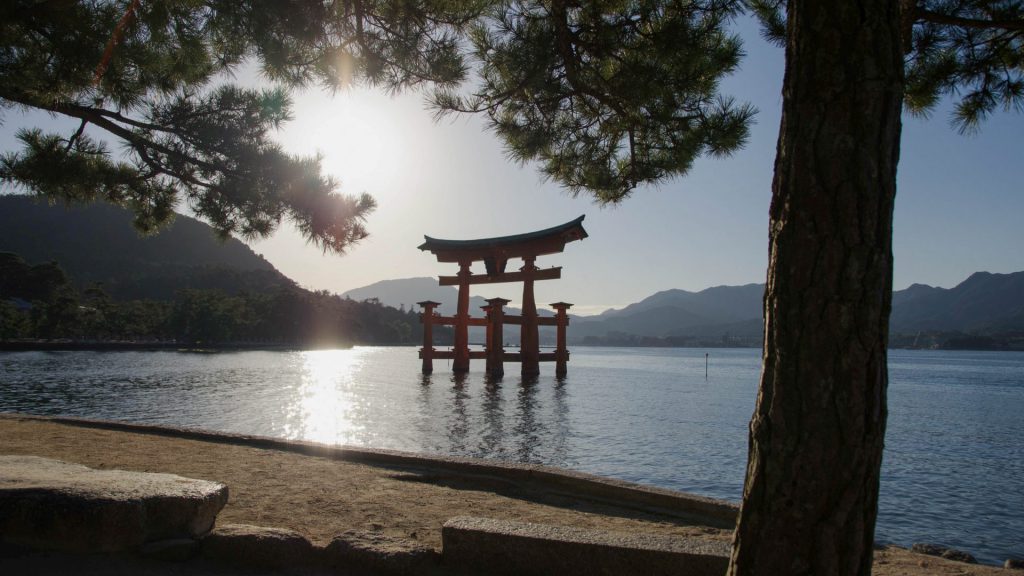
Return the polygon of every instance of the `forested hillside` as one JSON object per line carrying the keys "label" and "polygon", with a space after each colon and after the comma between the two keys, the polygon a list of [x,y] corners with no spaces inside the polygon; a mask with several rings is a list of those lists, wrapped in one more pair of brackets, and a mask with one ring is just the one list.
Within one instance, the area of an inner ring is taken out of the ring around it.
{"label": "forested hillside", "polygon": [[102,203],[80,207],[50,206],[22,196],[0,196],[0,340],[64,340],[98,342],[169,342],[193,345],[239,344],[301,346],[342,346],[354,344],[402,344],[419,342],[418,318],[415,312],[388,307],[375,300],[359,301],[301,288],[237,239],[219,240],[208,225],[180,214],[169,228],[154,236],[140,237],[133,229],[129,212]]}
{"label": "forested hillside", "polygon": [[233,292],[241,290],[266,291],[293,283],[243,243],[233,238],[220,241],[208,225],[180,214],[166,229],[155,235],[141,236],[132,226],[133,217],[128,211],[103,203],[73,206],[51,205],[27,196],[0,196],[0,251],[16,253],[29,263],[58,262],[79,289],[100,282],[108,294],[117,299],[170,299],[181,289],[215,289]]}

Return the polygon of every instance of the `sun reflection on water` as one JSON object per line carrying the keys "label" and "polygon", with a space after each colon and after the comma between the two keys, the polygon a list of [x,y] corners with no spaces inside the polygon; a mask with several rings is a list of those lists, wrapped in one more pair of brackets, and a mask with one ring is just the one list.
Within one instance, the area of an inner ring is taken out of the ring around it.
{"label": "sun reflection on water", "polygon": [[314,350],[299,353],[301,365],[301,382],[290,410],[286,433],[288,437],[297,438],[332,444],[346,444],[353,435],[361,430],[362,425],[353,418],[353,410],[357,401],[353,388],[356,375],[362,366],[365,351],[358,349],[341,350]]}

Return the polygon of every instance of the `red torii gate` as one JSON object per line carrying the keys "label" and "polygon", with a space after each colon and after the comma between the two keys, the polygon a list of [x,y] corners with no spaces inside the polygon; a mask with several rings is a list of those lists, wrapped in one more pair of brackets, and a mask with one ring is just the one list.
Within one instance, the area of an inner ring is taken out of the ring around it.
{"label": "red torii gate", "polygon": [[[488,373],[502,375],[504,361],[521,361],[523,376],[539,375],[539,361],[556,361],[556,375],[563,376],[567,371],[568,351],[565,344],[565,332],[568,321],[567,311],[571,304],[561,302],[550,305],[558,312],[554,318],[538,318],[534,296],[534,281],[556,279],[561,277],[561,267],[541,269],[535,266],[537,256],[561,253],[566,243],[588,237],[582,225],[585,215],[553,228],[519,235],[473,240],[443,240],[425,236],[425,241],[418,249],[433,252],[439,262],[451,262],[460,265],[457,276],[440,276],[439,283],[443,286],[458,286],[458,300],[456,316],[444,318],[433,311],[439,303],[428,301],[418,303],[423,309],[421,320],[424,326],[424,341],[420,354],[423,373],[432,373],[434,358],[452,358],[453,372],[468,372],[471,358],[486,359]],[[509,301],[499,298],[488,300],[483,318],[470,318],[469,313],[469,286],[475,284],[523,282],[522,316],[504,315],[503,308]],[[454,326],[454,346],[451,352],[433,350],[432,329],[433,324]],[[557,326],[557,346],[554,353],[540,354],[538,328],[541,324]],[[519,324],[521,328],[520,353],[503,352],[503,324]],[[482,352],[469,352],[468,329],[470,325],[487,327],[486,351]],[[507,262],[514,258],[523,259],[523,266],[516,272],[506,272]],[[484,261],[485,274],[471,274],[470,265],[477,261]]]}

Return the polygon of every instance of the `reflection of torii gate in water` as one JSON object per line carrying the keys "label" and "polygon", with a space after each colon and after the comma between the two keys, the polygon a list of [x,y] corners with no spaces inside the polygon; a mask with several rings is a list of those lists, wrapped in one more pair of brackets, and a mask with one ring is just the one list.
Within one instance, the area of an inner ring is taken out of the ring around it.
{"label": "reflection of torii gate in water", "polygon": [[[424,326],[424,341],[420,354],[423,373],[430,373],[433,369],[432,359],[451,358],[453,372],[468,372],[471,358],[486,358],[486,371],[494,375],[502,375],[504,361],[521,362],[523,376],[539,375],[539,361],[556,361],[556,376],[566,375],[568,356],[565,333],[568,322],[567,309],[572,305],[561,302],[550,305],[557,311],[556,317],[538,317],[534,296],[534,281],[556,279],[561,277],[561,267],[540,269],[535,266],[537,256],[561,253],[566,243],[588,237],[582,225],[583,215],[573,221],[541,231],[511,236],[473,240],[442,240],[425,236],[425,241],[419,248],[433,253],[439,262],[451,262],[460,265],[457,276],[440,276],[439,283],[443,286],[458,285],[458,303],[455,317],[443,317],[433,311],[438,303],[430,301],[417,303],[423,308],[421,319]],[[484,318],[470,318],[469,313],[469,285],[503,282],[523,282],[522,316],[505,315],[501,308],[510,301],[500,298],[489,299]],[[454,325],[454,346],[452,352],[436,351],[432,346],[432,325]],[[557,327],[557,345],[554,353],[541,354],[539,350],[538,325],[553,325]],[[520,353],[505,353],[503,349],[503,324],[519,324],[521,328]],[[486,349],[482,352],[469,352],[468,329],[470,325],[487,327]],[[524,264],[517,272],[505,272],[508,259],[521,258]],[[485,267],[485,274],[471,274],[471,263],[483,260]]]}

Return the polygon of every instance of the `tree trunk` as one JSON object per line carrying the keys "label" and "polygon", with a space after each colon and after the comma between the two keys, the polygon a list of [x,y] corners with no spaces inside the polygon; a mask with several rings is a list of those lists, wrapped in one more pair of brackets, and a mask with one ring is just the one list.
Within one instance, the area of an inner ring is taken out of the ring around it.
{"label": "tree trunk", "polygon": [[782,120],[777,152],[770,219],[770,256],[765,298],[765,334],[762,375],[756,409],[750,425],[748,467],[739,521],[735,534],[729,575],[870,575],[886,415],[887,364],[886,357],[892,281],[892,220],[900,137],[903,82],[899,3],[891,0],[790,0]]}

